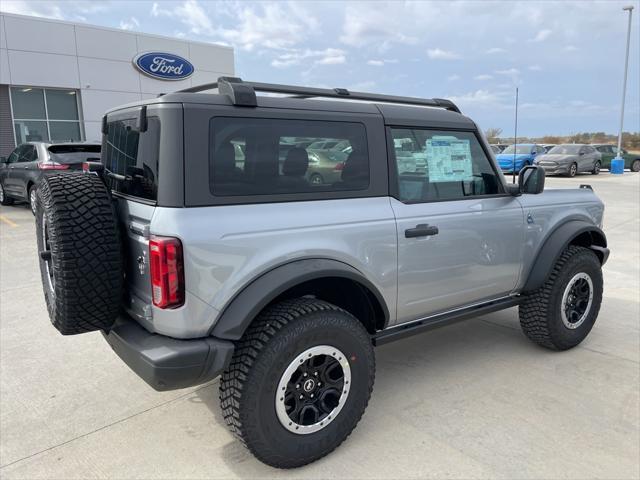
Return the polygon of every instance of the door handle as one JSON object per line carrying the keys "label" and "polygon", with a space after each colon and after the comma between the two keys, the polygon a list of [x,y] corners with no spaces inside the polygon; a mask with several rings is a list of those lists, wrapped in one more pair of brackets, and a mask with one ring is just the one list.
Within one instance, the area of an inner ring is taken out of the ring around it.
{"label": "door handle", "polygon": [[413,238],[431,236],[436,235],[440,232],[437,226],[431,226],[427,224],[418,224],[415,228],[405,229],[405,238]]}

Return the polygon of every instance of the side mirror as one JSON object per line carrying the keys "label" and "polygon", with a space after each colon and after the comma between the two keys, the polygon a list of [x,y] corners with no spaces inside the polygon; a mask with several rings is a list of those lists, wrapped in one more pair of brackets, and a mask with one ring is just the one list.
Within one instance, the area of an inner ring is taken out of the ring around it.
{"label": "side mirror", "polygon": [[543,168],[539,166],[526,166],[519,172],[518,183],[520,192],[524,194],[539,194],[544,190],[545,178],[545,172]]}

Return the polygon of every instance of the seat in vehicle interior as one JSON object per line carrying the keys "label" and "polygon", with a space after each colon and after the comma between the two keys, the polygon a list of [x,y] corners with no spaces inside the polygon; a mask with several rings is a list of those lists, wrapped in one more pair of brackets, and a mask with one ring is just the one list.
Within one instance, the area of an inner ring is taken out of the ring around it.
{"label": "seat in vehicle interior", "polygon": [[285,190],[305,191],[309,188],[309,184],[305,178],[309,163],[309,158],[306,150],[296,146],[288,151],[282,167],[282,174],[278,180],[279,187]]}
{"label": "seat in vehicle interior", "polygon": [[357,151],[354,151],[348,156],[341,174],[340,188],[362,188],[368,184],[369,176],[369,168],[367,156]]}
{"label": "seat in vehicle interior", "polygon": [[226,183],[236,181],[240,181],[242,174],[241,170],[236,165],[234,146],[229,143],[225,143],[218,148],[214,154],[214,175],[217,183]]}

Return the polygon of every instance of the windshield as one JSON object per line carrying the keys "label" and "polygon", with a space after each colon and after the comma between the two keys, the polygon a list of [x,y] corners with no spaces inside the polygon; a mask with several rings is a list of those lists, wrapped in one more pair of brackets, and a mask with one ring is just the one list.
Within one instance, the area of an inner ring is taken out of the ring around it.
{"label": "windshield", "polygon": [[552,148],[548,153],[551,154],[562,154],[567,155],[574,154],[578,154],[582,145],[572,144],[566,145],[559,145]]}
{"label": "windshield", "polygon": [[100,161],[101,145],[51,145],[48,149],[50,160],[62,164],[81,163],[85,161]]}
{"label": "windshield", "polygon": [[503,154],[513,153],[520,154],[527,154],[531,153],[531,146],[529,145],[522,145],[514,146],[516,145],[511,145],[502,151]]}

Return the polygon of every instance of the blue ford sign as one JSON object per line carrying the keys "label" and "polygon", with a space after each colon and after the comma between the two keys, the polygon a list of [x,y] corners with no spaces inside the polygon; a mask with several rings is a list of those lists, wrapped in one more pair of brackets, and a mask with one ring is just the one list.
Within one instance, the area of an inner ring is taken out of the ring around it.
{"label": "blue ford sign", "polygon": [[137,55],[134,59],[133,63],[143,73],[154,78],[165,80],[180,80],[185,79],[192,75],[194,71],[194,66],[187,60],[177,55],[160,52],[148,52]]}

